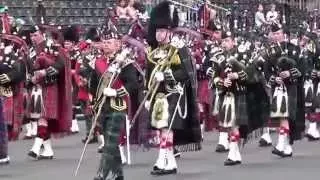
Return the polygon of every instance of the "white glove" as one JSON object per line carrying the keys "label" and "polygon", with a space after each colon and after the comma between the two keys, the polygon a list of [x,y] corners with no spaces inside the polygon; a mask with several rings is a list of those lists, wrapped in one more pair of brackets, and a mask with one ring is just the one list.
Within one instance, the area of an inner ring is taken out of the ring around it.
{"label": "white glove", "polygon": [[6,74],[1,74],[0,77],[0,84],[4,84],[10,82],[11,81],[8,75]]}
{"label": "white glove", "polygon": [[116,97],[117,93],[118,92],[114,89],[110,88],[105,88],[103,92],[104,95],[110,97]]}
{"label": "white glove", "polygon": [[201,66],[198,64],[196,64],[196,70],[199,70]]}
{"label": "white glove", "polygon": [[206,73],[209,77],[213,77],[214,73],[213,69],[211,67],[209,68],[208,68]]}
{"label": "white glove", "polygon": [[147,110],[149,111],[150,109],[151,104],[150,101],[146,101],[144,105]]}
{"label": "white glove", "polygon": [[157,82],[161,82],[164,81],[164,74],[161,72],[156,72],[154,78],[155,76],[155,78]]}
{"label": "white glove", "polygon": [[113,73],[114,73],[118,70],[117,69],[115,65],[112,65],[108,67],[108,72]]}

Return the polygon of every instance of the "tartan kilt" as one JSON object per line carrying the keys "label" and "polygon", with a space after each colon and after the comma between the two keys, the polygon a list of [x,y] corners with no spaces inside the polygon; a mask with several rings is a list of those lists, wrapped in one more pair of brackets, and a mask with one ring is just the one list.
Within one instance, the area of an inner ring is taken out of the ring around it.
{"label": "tartan kilt", "polygon": [[3,112],[2,100],[0,96],[0,159],[5,158],[7,156],[8,150],[8,138],[7,127],[6,123],[4,119]]}
{"label": "tartan kilt", "polygon": [[198,83],[198,92],[197,94],[198,98],[198,102],[204,104],[210,104],[210,92],[211,90],[209,88],[209,81],[207,80],[200,80]]}
{"label": "tartan kilt", "polygon": [[48,119],[57,119],[58,117],[59,104],[58,97],[58,86],[56,85],[51,85],[43,88],[43,108],[45,110],[41,112],[41,117]]}
{"label": "tartan kilt", "polygon": [[[221,101],[218,103],[220,103],[219,120],[219,124],[221,127],[225,127],[225,124],[231,124],[227,126],[230,128],[236,126],[247,126],[249,122],[248,119],[247,99],[246,95],[245,93],[241,94],[243,93],[239,94],[235,94],[234,97],[234,113],[235,117],[234,122],[231,122],[229,118],[226,119],[225,117],[230,117],[230,113],[232,113],[233,112],[223,110],[222,106],[223,106],[224,99],[226,98],[226,95],[221,95],[220,97]],[[226,120],[227,122],[224,121]]]}
{"label": "tartan kilt", "polygon": [[104,147],[103,148],[103,152],[101,158],[98,172],[103,174],[105,178],[106,177],[115,177],[123,175],[122,169],[122,165],[119,147],[121,130],[125,121],[127,115],[123,112],[111,112],[103,111],[100,118],[99,117],[100,123],[101,127],[102,126],[104,137],[106,143]]}
{"label": "tartan kilt", "polygon": [[23,99],[24,99],[23,94],[24,93],[19,90],[16,95],[12,96],[14,97],[4,98],[3,101],[3,115],[7,125],[8,125],[9,129],[8,128],[9,135],[9,139],[12,140],[17,140],[20,132],[23,121],[24,114]]}

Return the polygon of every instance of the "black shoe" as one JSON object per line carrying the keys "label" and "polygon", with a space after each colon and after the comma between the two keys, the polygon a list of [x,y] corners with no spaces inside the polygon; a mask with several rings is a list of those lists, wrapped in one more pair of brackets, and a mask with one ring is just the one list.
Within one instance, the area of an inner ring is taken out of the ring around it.
{"label": "black shoe", "polygon": [[276,155],[283,158],[290,157],[292,157],[292,153],[288,154],[286,154],[282,151],[281,151],[274,147],[273,151],[272,149],[272,154]]}
{"label": "black shoe", "polygon": [[29,156],[35,159],[38,159],[38,155],[32,151],[29,151],[28,156]]}
{"label": "black shoe", "polygon": [[180,158],[181,157],[181,153],[175,148],[174,149],[174,157],[176,158]]}
{"label": "black shoe", "polygon": [[124,176],[119,176],[114,180],[124,180]]}
{"label": "black shoe", "polygon": [[104,180],[103,177],[99,176],[95,177],[94,176],[94,180]]}
{"label": "black shoe", "polygon": [[308,138],[308,141],[312,141],[310,142],[315,141],[316,141],[320,140],[320,138],[316,138],[309,134],[304,135]]}
{"label": "black shoe", "polygon": [[224,163],[225,166],[232,166],[241,164],[241,161],[235,161],[228,158]]}
{"label": "black shoe", "polygon": [[175,168],[176,169],[168,170],[160,169],[151,171],[151,175],[159,176],[172,174],[176,174],[177,173],[177,169]]}
{"label": "black shoe", "polygon": [[41,155],[37,158],[40,160],[52,160],[53,158],[53,156],[43,156]]}
{"label": "black shoe", "polygon": [[220,144],[218,144],[216,148],[215,152],[220,153],[224,153],[229,151],[229,149],[226,149],[225,146],[224,146]]}
{"label": "black shoe", "polygon": [[265,139],[261,138],[259,142],[259,147],[267,147],[272,146],[272,143],[268,143]]}
{"label": "black shoe", "polygon": [[98,148],[98,153],[103,153],[103,148]]}

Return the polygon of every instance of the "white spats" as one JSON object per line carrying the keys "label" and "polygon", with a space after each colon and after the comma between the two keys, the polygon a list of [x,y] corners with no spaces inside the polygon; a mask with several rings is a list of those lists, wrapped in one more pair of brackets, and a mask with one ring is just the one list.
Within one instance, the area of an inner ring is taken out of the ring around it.
{"label": "white spats", "polygon": [[49,139],[45,141],[44,140],[43,145],[44,148],[41,154],[39,155],[43,158],[47,158],[52,159],[54,155],[53,148],[52,150],[51,140]]}
{"label": "white spats", "polygon": [[283,152],[285,156],[291,156],[293,151],[292,146],[288,143],[285,144],[284,152]]}
{"label": "white spats", "polygon": [[274,154],[283,158],[287,157],[291,157],[292,155],[292,147],[289,142],[289,136],[288,138],[289,129],[284,128],[280,128],[280,130],[278,140],[277,146],[272,150],[272,154]]}
{"label": "white spats", "polygon": [[165,160],[166,162],[165,157],[166,149],[160,148],[157,160],[154,166],[160,169],[164,169],[165,167],[165,162],[166,164]]}
{"label": "white spats", "polygon": [[34,137],[38,136],[37,135],[38,126],[38,122],[36,121],[31,121],[31,135]]}
{"label": "white spats", "polygon": [[280,151],[283,152],[287,141],[287,134],[285,133],[279,133],[278,140],[278,142],[275,148]]}
{"label": "white spats", "polygon": [[315,122],[310,122],[309,125],[309,127],[307,131],[307,135],[315,139],[319,139],[320,138],[320,134],[318,129],[317,128],[317,123]]}
{"label": "white spats", "polygon": [[167,149],[165,157],[165,161],[166,163],[164,169],[167,170],[172,170],[177,169],[177,165],[176,160],[174,156],[174,152],[172,148],[168,148],[170,149]]}
{"label": "white spats", "polygon": [[121,157],[122,164],[126,164],[127,162],[126,156],[124,150],[124,146],[120,145],[119,144],[119,148]]}
{"label": "white spats", "polygon": [[269,132],[270,131],[266,132],[261,136],[261,140],[262,138],[266,143],[271,144],[272,142],[272,140]]}
{"label": "white spats", "polygon": [[30,152],[34,153],[36,156],[39,156],[41,148],[41,147],[43,143],[44,142],[42,138],[36,137],[32,148],[31,148]]}
{"label": "white spats", "polygon": [[160,148],[158,158],[155,165],[154,166],[160,169],[165,170],[172,170],[177,169],[177,165],[176,160],[174,156],[173,150],[166,149]]}
{"label": "white spats", "polygon": [[74,133],[78,133],[79,131],[78,121],[75,119],[73,120],[72,121],[71,132]]}
{"label": "white spats", "polygon": [[225,147],[225,149],[229,149],[229,143],[228,136],[229,138],[228,132],[220,132],[219,134],[219,138],[218,145],[221,145]]}
{"label": "white spats", "polygon": [[242,160],[238,144],[238,142],[230,142],[230,146],[228,147],[230,147],[228,155],[228,159],[229,159],[235,162],[241,162]]}

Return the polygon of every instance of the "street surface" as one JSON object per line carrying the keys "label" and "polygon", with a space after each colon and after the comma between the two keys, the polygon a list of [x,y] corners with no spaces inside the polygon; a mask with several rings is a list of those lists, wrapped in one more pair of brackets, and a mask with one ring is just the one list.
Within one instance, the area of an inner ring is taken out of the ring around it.
{"label": "street surface", "polygon": [[[130,180],[221,180],[278,180],[282,179],[301,180],[305,178],[320,179],[320,142],[309,142],[305,139],[295,144],[293,158],[283,159],[276,157],[271,154],[271,148],[262,148],[258,147],[258,140],[253,139],[242,150],[242,156],[243,160],[242,165],[234,167],[226,167],[222,165],[228,154],[218,154],[213,151],[217,142],[217,137],[216,133],[207,133],[203,144],[204,148],[201,152],[184,153],[178,161],[178,174],[174,175],[159,177],[151,177],[150,171],[157,157],[157,151],[153,149],[144,153],[141,148],[132,148],[132,159],[133,165],[125,167],[125,179]],[[98,144],[89,145],[87,152],[77,177],[73,176],[76,165],[81,153],[83,146],[81,139],[84,136],[82,131],[80,134],[69,136],[63,139],[54,139],[55,160],[47,160],[35,161],[27,157],[27,153],[31,146],[34,140],[21,140],[10,144],[9,149],[11,160],[10,166],[0,166],[0,180],[92,180],[96,172],[100,155],[96,152]],[[274,143],[277,138],[273,135]]]}

